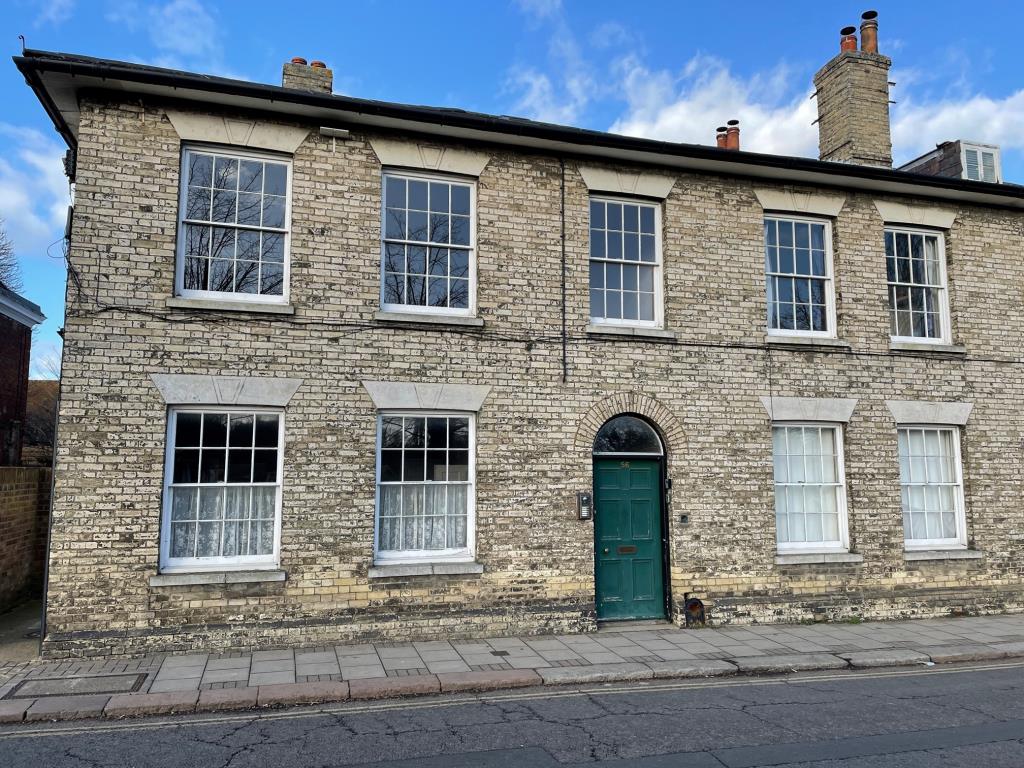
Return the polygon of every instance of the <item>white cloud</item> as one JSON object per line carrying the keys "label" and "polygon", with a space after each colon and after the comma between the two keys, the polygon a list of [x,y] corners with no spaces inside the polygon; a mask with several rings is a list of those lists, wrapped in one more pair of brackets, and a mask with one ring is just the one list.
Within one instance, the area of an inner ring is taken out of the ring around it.
{"label": "white cloud", "polygon": [[945,140],[967,139],[1000,145],[1005,153],[1024,150],[1024,88],[1004,98],[997,98],[976,94],[957,99],[947,99],[934,102],[917,102],[911,96],[894,106],[892,116],[892,135],[897,164],[909,160],[934,148],[935,144]]}
{"label": "white cloud", "polygon": [[789,155],[812,155],[816,153],[817,137],[812,123],[816,117],[816,107],[804,91],[793,96],[791,86],[794,74],[784,65],[746,79],[734,75],[726,63],[713,57],[698,55],[691,59],[680,73],[648,70],[636,57],[628,56],[619,61],[615,68],[627,110],[610,128],[614,132],[669,141],[705,144],[714,144],[715,128],[734,118],[741,121],[743,149],[751,151]]}
{"label": "white cloud", "polygon": [[[736,75],[725,61],[698,54],[679,73],[647,69],[635,55],[622,58],[612,67],[627,108],[609,129],[614,132],[670,141],[714,144],[714,129],[732,117],[741,120],[742,149],[758,152],[817,157],[816,103],[810,96],[810,73],[795,72],[783,64],[745,78]],[[895,165],[899,165],[934,148],[936,143],[961,138],[997,144],[1003,148],[1004,166],[1017,164],[1024,145],[1024,89],[1000,98],[980,94],[969,82],[959,78],[946,82],[938,93],[934,90],[936,79],[927,72],[904,70],[893,72],[893,78],[899,85],[898,102],[892,107],[891,120]]]}
{"label": "white cloud", "polygon": [[108,6],[105,19],[112,24],[117,25],[134,34],[141,30],[147,35],[155,53],[144,56],[135,56],[133,60],[161,67],[202,72],[240,79],[248,78],[231,70],[226,62],[226,44],[222,26],[216,19],[217,9],[213,4],[199,0],[162,0],[154,2],[141,2],[137,0],[125,0]]}
{"label": "white cloud", "polygon": [[39,4],[40,10],[34,22],[35,27],[43,26],[48,24],[59,25],[70,19],[74,10],[75,0],[43,0]]}
{"label": "white cloud", "polygon": [[62,160],[65,150],[64,146],[33,129],[0,123],[0,135],[3,139],[4,150],[0,157],[0,216],[21,260],[44,256],[48,246],[62,236],[70,199],[68,182],[63,172]]}
{"label": "white cloud", "polygon": [[511,68],[505,84],[506,93],[518,94],[511,111],[516,114],[538,120],[565,124],[578,122],[587,107],[598,94],[598,88],[588,63],[559,3],[526,2],[528,6],[544,5],[543,17],[552,27],[547,56],[551,68],[560,74],[555,79],[533,66],[516,65]]}
{"label": "white cloud", "polygon": [[538,19],[548,18],[562,11],[562,0],[515,0],[515,5],[523,12]]}

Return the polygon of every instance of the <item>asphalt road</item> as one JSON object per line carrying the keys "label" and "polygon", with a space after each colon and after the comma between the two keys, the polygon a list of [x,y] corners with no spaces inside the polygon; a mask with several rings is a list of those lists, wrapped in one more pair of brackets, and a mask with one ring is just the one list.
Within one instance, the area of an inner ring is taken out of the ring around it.
{"label": "asphalt road", "polygon": [[318,709],[181,717],[118,722],[70,723],[0,728],[0,767],[196,766],[201,768],[368,766],[379,768],[543,768],[599,764],[606,768],[740,768],[762,766],[813,768],[967,767],[1018,768],[1024,765],[1024,663],[857,673],[823,673],[784,677],[596,686],[575,690],[520,690],[485,696],[339,705]]}

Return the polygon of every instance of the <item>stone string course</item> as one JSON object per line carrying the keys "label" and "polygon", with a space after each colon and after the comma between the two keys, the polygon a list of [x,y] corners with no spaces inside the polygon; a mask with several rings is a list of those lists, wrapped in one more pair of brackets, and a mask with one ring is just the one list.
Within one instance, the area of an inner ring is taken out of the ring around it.
{"label": "stone string course", "polygon": [[[882,225],[871,196],[849,191],[834,228],[838,329],[853,352],[767,348],[763,343],[765,308],[761,209],[748,180],[680,172],[663,207],[665,318],[675,342],[588,336],[588,192],[572,158],[565,163],[567,381],[562,383],[561,328],[560,166],[558,158],[495,147],[478,183],[477,297],[484,328],[388,325],[373,319],[379,303],[381,168],[363,131],[337,142],[312,132],[294,155],[290,286],[294,317],[168,308],[173,291],[181,145],[159,102],[126,104],[97,97],[82,104],[72,259],[81,287],[69,287],[45,655],[53,657],[171,652],[201,647],[224,651],[382,639],[399,641],[587,631],[594,628],[593,524],[576,520],[575,493],[591,488],[590,441],[603,419],[622,411],[649,417],[665,439],[673,487],[668,518],[671,602],[674,619],[686,594],[701,597],[717,624],[855,617],[886,619],[1024,610],[1024,547],[1020,507],[1024,385],[1018,351],[1024,347],[1022,213],[962,205],[946,240],[954,336],[966,356],[890,353]],[[149,586],[157,569],[167,407],[149,379],[152,373],[292,377],[304,380],[286,410],[281,561],[286,581],[247,585]],[[476,541],[483,574],[372,579],[376,414],[362,380],[479,384],[493,387],[477,419]],[[859,401],[844,435],[851,549],[864,557],[859,564],[776,566],[770,426],[760,396],[855,398]],[[893,399],[973,402],[962,443],[969,543],[981,560],[905,562],[895,428],[884,401]]]}

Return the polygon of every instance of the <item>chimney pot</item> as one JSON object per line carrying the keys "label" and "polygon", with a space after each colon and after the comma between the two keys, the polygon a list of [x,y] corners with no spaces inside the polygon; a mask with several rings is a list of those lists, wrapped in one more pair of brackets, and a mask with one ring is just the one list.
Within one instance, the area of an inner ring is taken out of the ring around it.
{"label": "chimney pot", "polygon": [[323,61],[315,60],[310,63],[310,67],[321,69],[327,69],[327,65]]}
{"label": "chimney pot", "polygon": [[726,148],[732,150],[740,150],[740,135],[739,120],[734,119],[727,122]]}
{"label": "chimney pot", "polygon": [[861,38],[861,51],[869,53],[878,53],[878,40],[877,35],[878,29],[877,12],[872,10],[862,13],[862,21],[860,26]]}
{"label": "chimney pot", "polygon": [[716,130],[716,143],[718,148],[726,148],[727,144],[727,128],[724,126],[719,126]]}
{"label": "chimney pot", "polygon": [[307,65],[307,60],[302,57],[294,57],[291,59],[291,63],[299,65]]}
{"label": "chimney pot", "polygon": [[840,40],[840,52],[851,51],[856,51],[857,47],[856,28],[852,26],[847,26],[840,30],[841,39]]}

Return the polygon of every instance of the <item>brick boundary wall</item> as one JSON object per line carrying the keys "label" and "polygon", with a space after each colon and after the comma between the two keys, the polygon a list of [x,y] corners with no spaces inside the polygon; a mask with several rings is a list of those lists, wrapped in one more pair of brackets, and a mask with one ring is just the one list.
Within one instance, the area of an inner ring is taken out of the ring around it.
{"label": "brick boundary wall", "polygon": [[42,594],[51,487],[51,469],[35,467],[0,467],[0,613],[12,607],[25,598]]}

